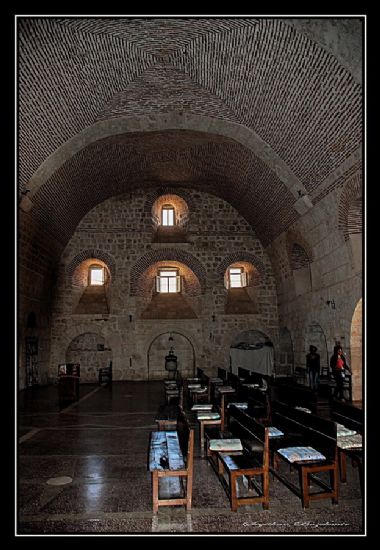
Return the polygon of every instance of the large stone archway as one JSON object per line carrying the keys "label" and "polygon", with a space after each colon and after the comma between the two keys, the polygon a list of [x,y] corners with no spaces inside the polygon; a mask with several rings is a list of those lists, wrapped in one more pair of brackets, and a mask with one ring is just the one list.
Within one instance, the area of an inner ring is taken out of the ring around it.
{"label": "large stone archway", "polygon": [[363,370],[362,349],[362,299],[360,299],[357,304],[353,315],[351,324],[350,341],[352,380],[352,385],[353,401],[362,400],[362,374]]}

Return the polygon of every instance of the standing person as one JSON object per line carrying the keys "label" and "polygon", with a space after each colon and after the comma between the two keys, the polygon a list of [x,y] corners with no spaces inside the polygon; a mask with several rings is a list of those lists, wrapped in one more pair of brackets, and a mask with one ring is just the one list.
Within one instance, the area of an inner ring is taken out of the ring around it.
{"label": "standing person", "polygon": [[332,370],[333,375],[336,382],[336,385],[333,396],[340,400],[344,401],[343,389],[345,374],[345,370],[351,371],[346,361],[341,345],[335,345],[333,354],[330,359],[330,367]]}
{"label": "standing person", "polygon": [[318,387],[320,371],[320,356],[317,352],[317,347],[310,344],[309,352],[306,356],[306,368],[308,373],[309,379],[309,383],[310,387],[313,391],[317,391]]}

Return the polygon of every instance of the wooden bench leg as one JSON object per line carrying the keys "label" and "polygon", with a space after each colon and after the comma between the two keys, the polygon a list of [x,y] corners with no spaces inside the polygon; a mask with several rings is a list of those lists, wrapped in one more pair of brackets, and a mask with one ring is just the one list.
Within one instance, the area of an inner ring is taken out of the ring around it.
{"label": "wooden bench leg", "polygon": [[339,453],[339,463],[340,477],[340,481],[342,482],[346,482],[347,480],[346,467],[346,453],[340,450]]}
{"label": "wooden bench leg", "polygon": [[299,474],[300,478],[301,496],[303,508],[308,508],[310,499],[309,498],[308,476],[306,471],[301,466]]}
{"label": "wooden bench leg", "polygon": [[192,492],[193,476],[192,472],[189,472],[187,477],[186,480],[186,500],[187,498],[186,509],[188,511],[190,511],[192,506]]}
{"label": "wooden bench leg", "polygon": [[330,484],[333,491],[332,503],[334,504],[338,504],[339,488],[338,475],[338,468],[336,465],[333,470],[330,470]]}
{"label": "wooden bench leg", "polygon": [[262,479],[263,495],[265,499],[262,506],[264,510],[268,510],[269,508],[269,471],[265,471],[262,475]]}
{"label": "wooden bench leg", "polygon": [[205,446],[204,437],[204,424],[201,420],[200,422],[200,450],[202,458],[204,455],[204,444]]}
{"label": "wooden bench leg", "polygon": [[236,512],[238,507],[237,500],[237,479],[235,474],[231,472],[229,472],[230,490],[230,496],[231,510],[235,512]]}
{"label": "wooden bench leg", "polygon": [[158,512],[158,484],[159,480],[158,475],[158,471],[153,471],[152,474],[152,480],[153,500],[153,512],[156,513]]}

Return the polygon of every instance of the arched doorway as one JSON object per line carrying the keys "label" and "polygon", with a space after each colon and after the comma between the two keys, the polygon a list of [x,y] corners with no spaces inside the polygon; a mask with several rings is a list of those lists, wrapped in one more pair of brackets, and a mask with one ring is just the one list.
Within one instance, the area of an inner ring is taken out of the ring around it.
{"label": "arched doorway", "polygon": [[248,330],[240,333],[233,339],[230,348],[230,364],[232,373],[238,374],[238,368],[241,367],[250,371],[272,376],[274,368],[274,351],[273,344],[268,336],[259,330]]}
{"label": "arched doorway", "polygon": [[148,373],[148,380],[161,380],[168,377],[168,373],[165,369],[165,357],[168,353],[170,348],[172,347],[175,355],[177,356],[178,372],[183,378],[195,376],[195,357],[194,348],[191,342],[185,335],[175,332],[166,332],[154,338],[149,347],[147,355]]}
{"label": "arched doorway", "polygon": [[98,376],[99,368],[108,366],[112,358],[112,350],[107,344],[104,338],[98,334],[89,332],[79,335],[70,342],[66,352],[66,362],[71,363],[80,363],[80,378],[81,382],[98,382]]}
{"label": "arched doorway", "polygon": [[363,369],[362,354],[362,299],[360,299],[357,304],[352,318],[350,339],[351,357],[352,381],[352,386],[353,400],[362,400],[362,373]]}

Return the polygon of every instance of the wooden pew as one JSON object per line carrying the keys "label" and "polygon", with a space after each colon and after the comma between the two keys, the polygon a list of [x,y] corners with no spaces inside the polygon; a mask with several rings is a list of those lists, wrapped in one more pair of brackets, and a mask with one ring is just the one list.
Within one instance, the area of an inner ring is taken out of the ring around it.
{"label": "wooden pew", "polygon": [[[216,471],[230,501],[231,511],[237,511],[238,507],[250,504],[261,503],[264,509],[269,509],[269,434],[268,429],[251,417],[243,410],[231,404],[229,409],[228,432],[224,434],[225,438],[229,437],[240,439],[243,447],[242,452],[213,452],[208,448],[208,456]],[[237,486],[239,478],[248,480],[248,489],[245,494],[238,493]],[[257,476],[262,480],[260,486],[256,481]],[[257,490],[257,496],[250,493],[253,489]],[[216,455],[216,469],[215,466],[215,453]]]}
{"label": "wooden pew", "polygon": [[271,393],[272,395],[272,401],[276,400],[293,406],[298,406],[306,408],[315,414],[317,407],[317,396],[310,388],[298,385],[280,384],[282,385],[272,385]]}
{"label": "wooden pew", "polygon": [[[149,451],[149,469],[152,474],[152,486],[153,512],[157,514],[159,506],[185,505],[187,511],[191,510],[192,502],[193,467],[194,441],[194,430],[190,428],[188,421],[182,408],[180,408],[178,416],[176,430],[151,432],[150,446]],[[166,493],[160,497],[160,489]]]}
{"label": "wooden pew", "polygon": [[[336,431],[336,424],[332,422],[307,413],[303,413],[280,403],[273,403],[272,425],[284,432],[285,438],[271,440],[270,444],[273,466],[270,471],[301,499],[304,508],[308,508],[311,500],[330,498],[334,504],[338,502],[338,463]],[[302,460],[290,461],[278,451],[290,447],[311,447],[323,455],[326,459]],[[289,479],[278,472],[278,467],[282,460],[298,470],[300,487],[296,487]],[[330,477],[330,485],[315,477],[315,473],[328,472]],[[325,491],[315,493],[310,493],[311,480]]]}
{"label": "wooden pew", "polygon": [[217,373],[217,377],[223,380],[224,383],[227,382],[227,372],[226,370],[219,367],[218,366]]}
{"label": "wooden pew", "polygon": [[[331,402],[331,414],[333,419],[337,422],[352,430],[356,431],[359,434],[363,435],[364,431],[364,411],[350,404],[338,401],[334,399]],[[352,448],[343,449],[338,446],[338,452],[340,479],[342,482],[346,482],[347,478],[346,473],[346,467],[347,457],[350,458],[353,466],[358,466],[361,491],[363,492],[363,480],[364,476],[363,467],[363,463],[364,449]]]}

